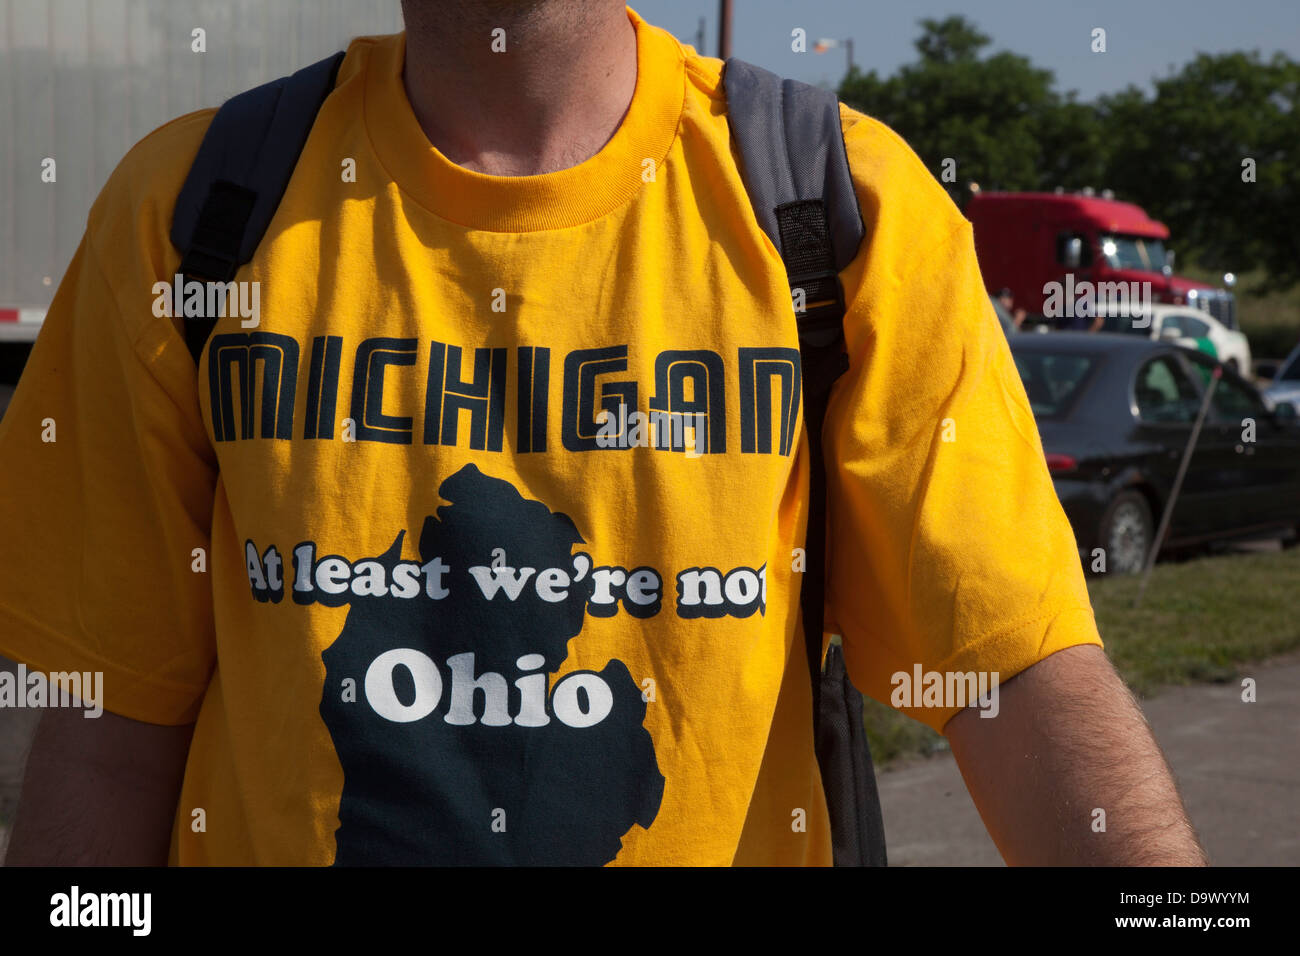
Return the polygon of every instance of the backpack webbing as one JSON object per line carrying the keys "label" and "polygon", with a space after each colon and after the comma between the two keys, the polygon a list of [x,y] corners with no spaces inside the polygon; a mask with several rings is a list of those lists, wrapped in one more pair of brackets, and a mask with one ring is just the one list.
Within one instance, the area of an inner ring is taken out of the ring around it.
{"label": "backpack webbing", "polygon": [[834,93],[781,77],[735,58],[726,61],[723,74],[730,128],[739,152],[742,177],[759,223],[786,263],[800,344],[804,421],[809,444],[810,492],[801,596],[801,618],[813,695],[813,735],[831,822],[833,856],[836,865],[886,865],[883,823],[862,717],[862,702],[845,671],[841,654],[833,645],[826,654],[826,673],[822,670],[826,573],[827,489],[822,431],[832,386],[848,367],[842,331],[846,305],[838,275],[854,259],[865,234],[844,145],[838,100]]}
{"label": "backpack webbing", "polygon": [[[345,53],[340,52],[287,76],[253,88],[230,99],[219,109],[208,128],[175,205],[170,234],[171,242],[183,253],[178,272],[187,279],[216,282],[230,282],[240,266],[251,260],[282,198],[320,108],[332,88]],[[216,322],[216,316],[186,316],[184,326],[187,345],[197,365],[206,342]]]}

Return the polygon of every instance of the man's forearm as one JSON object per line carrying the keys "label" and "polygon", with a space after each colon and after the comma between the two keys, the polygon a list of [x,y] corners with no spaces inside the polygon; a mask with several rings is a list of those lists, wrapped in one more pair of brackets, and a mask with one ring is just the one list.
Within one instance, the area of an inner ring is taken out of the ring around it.
{"label": "man's forearm", "polygon": [[32,744],[17,814],[5,861],[6,865],[166,865],[170,837],[193,726],[162,726],[147,724],[105,712],[98,718],[86,719],[80,710],[51,709],[43,714]]}
{"label": "man's forearm", "polygon": [[1092,645],[1062,649],[1001,686],[998,717],[981,719],[977,708],[968,708],[949,721],[945,732],[974,802],[1005,860],[1012,865],[1204,865],[1207,861],[1184,810],[1171,773],[1138,706],[1099,647]]}

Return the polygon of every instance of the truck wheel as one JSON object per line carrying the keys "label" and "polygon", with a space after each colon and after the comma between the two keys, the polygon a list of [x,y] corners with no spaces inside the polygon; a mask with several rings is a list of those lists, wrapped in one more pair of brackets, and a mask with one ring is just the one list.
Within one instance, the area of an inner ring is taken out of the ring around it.
{"label": "truck wheel", "polygon": [[1153,540],[1153,522],[1150,508],[1144,496],[1136,491],[1127,490],[1119,493],[1111,502],[1101,520],[1098,539],[1105,551],[1109,572],[1121,574],[1136,574],[1142,571]]}

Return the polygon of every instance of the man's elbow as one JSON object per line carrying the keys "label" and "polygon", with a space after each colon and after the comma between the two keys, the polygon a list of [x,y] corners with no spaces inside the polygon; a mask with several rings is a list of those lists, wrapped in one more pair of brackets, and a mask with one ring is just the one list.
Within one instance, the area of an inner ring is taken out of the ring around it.
{"label": "man's elbow", "polygon": [[80,709],[49,709],[42,715],[32,742],[17,813],[5,861],[6,865],[164,865],[167,861],[171,832],[194,725],[166,726],[149,724],[106,712],[96,718],[87,718]]}

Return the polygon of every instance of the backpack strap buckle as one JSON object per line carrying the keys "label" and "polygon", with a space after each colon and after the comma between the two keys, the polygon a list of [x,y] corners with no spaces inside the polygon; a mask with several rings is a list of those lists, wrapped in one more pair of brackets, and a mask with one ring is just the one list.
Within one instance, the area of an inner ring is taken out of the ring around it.
{"label": "backpack strap buckle", "polygon": [[179,270],[182,275],[210,281],[227,282],[233,279],[240,266],[240,246],[258,193],[224,179],[212,183],[199,213],[190,244],[181,261]]}
{"label": "backpack strap buckle", "polygon": [[825,203],[821,198],[795,200],[777,205],[774,211],[796,312],[801,349],[834,346],[842,339],[842,322],[846,308],[842,286],[838,276]]}

